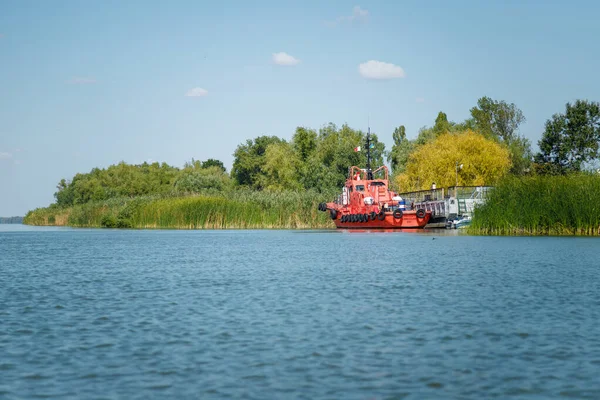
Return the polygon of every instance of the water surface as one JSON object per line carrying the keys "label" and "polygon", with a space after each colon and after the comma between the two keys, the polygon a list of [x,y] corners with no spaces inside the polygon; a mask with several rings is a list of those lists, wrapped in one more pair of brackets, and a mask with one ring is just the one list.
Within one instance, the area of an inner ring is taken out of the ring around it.
{"label": "water surface", "polygon": [[0,228],[0,399],[59,398],[134,398],[354,399],[495,398],[600,398],[600,240],[593,238],[534,238],[470,237],[454,231],[393,232],[295,231],[158,231],[39,228],[6,225]]}

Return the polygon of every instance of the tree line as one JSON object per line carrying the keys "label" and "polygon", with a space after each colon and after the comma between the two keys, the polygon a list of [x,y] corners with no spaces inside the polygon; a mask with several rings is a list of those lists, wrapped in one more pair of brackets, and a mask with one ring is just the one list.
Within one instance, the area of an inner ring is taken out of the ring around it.
{"label": "tree line", "polygon": [[[482,96],[470,110],[470,117],[462,122],[450,122],[445,113],[439,112],[432,126],[420,128],[414,140],[409,140],[404,125],[398,126],[392,134],[393,146],[388,152],[376,133],[371,135],[372,166],[382,165],[386,159],[391,167],[393,189],[401,192],[428,188],[434,181],[439,187],[455,185],[490,185],[507,175],[563,175],[589,169],[598,163],[600,139],[600,103],[582,100],[566,104],[565,112],[555,114],[546,122],[544,131],[538,143],[540,150],[536,155],[532,153],[530,141],[519,133],[519,127],[526,121],[524,113],[513,103]],[[340,127],[330,123],[317,130],[298,126],[290,141],[274,136],[262,135],[239,144],[233,153],[234,159],[232,168],[229,174],[221,161],[214,159],[186,162],[183,168],[158,163],[133,165],[122,162],[104,169],[94,168],[88,173],[78,173],[70,180],[61,179],[55,195],[57,206],[66,206],[121,197],[133,197],[153,194],[176,195],[217,192],[221,193],[242,188],[268,192],[289,191],[314,191],[322,194],[336,192],[344,184],[350,165],[364,166],[366,162],[365,131],[353,129],[346,124]]]}

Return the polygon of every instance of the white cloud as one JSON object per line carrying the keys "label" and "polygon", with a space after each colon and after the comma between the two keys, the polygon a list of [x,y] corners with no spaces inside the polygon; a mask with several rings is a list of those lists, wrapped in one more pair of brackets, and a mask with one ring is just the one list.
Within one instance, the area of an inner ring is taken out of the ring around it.
{"label": "white cloud", "polygon": [[185,95],[185,96],[190,97],[200,97],[208,95],[208,91],[202,88],[198,87],[197,87],[189,90]]}
{"label": "white cloud", "polygon": [[351,17],[353,19],[351,20],[358,19],[364,19],[368,17],[369,13],[368,11],[360,8],[360,6],[355,6],[353,9],[353,13]]}
{"label": "white cloud", "polygon": [[12,158],[12,154],[7,152],[0,152],[0,160],[5,159],[10,159]]}
{"label": "white cloud", "polygon": [[70,84],[89,84],[96,83],[96,79],[95,78],[85,77],[75,77],[70,80],[69,81]]}
{"label": "white cloud", "polygon": [[370,79],[386,79],[401,78],[405,77],[405,73],[403,69],[399,66],[389,63],[374,60],[370,60],[358,66],[359,73],[365,78]]}
{"label": "white cloud", "polygon": [[294,57],[284,52],[281,52],[277,53],[273,53],[272,59],[275,64],[285,66],[291,66],[296,65],[301,61]]}
{"label": "white cloud", "polygon": [[426,101],[425,100],[423,97],[417,97],[415,101],[418,103],[422,103]]}
{"label": "white cloud", "polygon": [[364,21],[368,19],[369,14],[368,10],[363,9],[359,6],[354,6],[353,10],[351,15],[342,16],[338,17],[335,21],[331,21],[326,24],[333,26],[342,23],[347,22],[351,23],[355,21]]}

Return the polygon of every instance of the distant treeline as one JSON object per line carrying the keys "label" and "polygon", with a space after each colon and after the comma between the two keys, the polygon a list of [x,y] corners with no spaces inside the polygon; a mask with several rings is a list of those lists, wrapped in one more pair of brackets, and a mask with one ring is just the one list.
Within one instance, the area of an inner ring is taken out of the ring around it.
{"label": "distant treeline", "polygon": [[15,216],[13,217],[0,217],[0,224],[22,224],[24,219],[23,217]]}

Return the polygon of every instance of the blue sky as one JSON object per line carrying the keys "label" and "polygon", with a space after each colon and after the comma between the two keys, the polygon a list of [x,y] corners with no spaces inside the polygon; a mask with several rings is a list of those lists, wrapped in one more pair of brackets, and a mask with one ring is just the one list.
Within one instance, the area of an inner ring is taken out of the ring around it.
{"label": "blue sky", "polygon": [[[108,0],[99,2],[0,0],[0,216],[23,215],[30,209],[50,205],[58,180],[123,161],[130,163],[158,161],[181,167],[186,160],[218,158],[230,169],[236,145],[263,134],[291,138],[297,125],[316,128],[331,122],[366,130],[369,117],[371,127],[390,150],[394,126],[405,125],[410,139],[415,137],[420,127],[432,124],[439,110],[446,112],[450,120],[463,121],[480,96],[516,103],[528,119],[520,131],[531,140],[535,151],[546,120],[577,98],[600,101],[599,5],[592,1],[377,1],[169,1]],[[364,77],[358,67],[365,63]]]}

